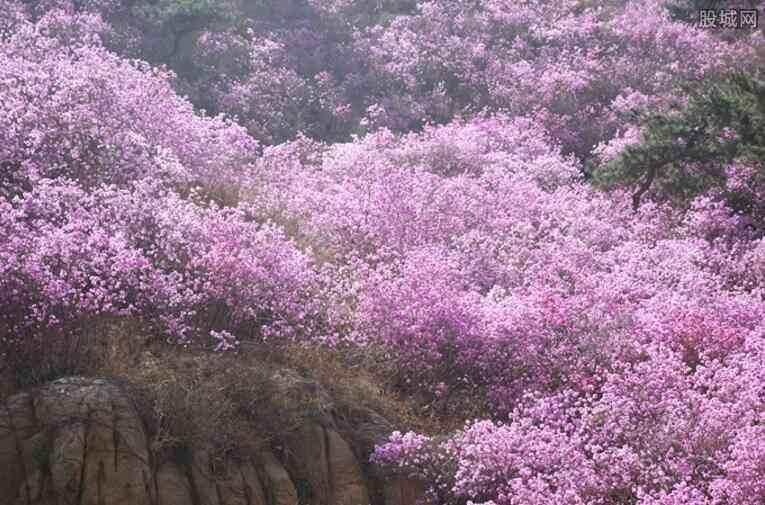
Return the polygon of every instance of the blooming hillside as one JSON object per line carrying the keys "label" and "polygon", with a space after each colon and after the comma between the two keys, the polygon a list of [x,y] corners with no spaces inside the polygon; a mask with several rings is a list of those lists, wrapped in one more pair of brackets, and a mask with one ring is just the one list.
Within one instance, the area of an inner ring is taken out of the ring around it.
{"label": "blooming hillside", "polygon": [[[107,316],[139,320],[163,340],[229,353],[253,342],[277,348],[289,343],[381,356],[386,386],[440,415],[465,422],[459,430],[441,433],[394,433],[370,457],[380,469],[422,479],[434,504],[756,505],[765,502],[765,184],[765,84],[761,78],[765,46],[762,30],[701,29],[696,22],[704,2],[647,0],[381,1],[296,0],[280,6],[231,1],[172,0],[120,2],[42,0],[31,2],[4,1],[0,10],[0,366],[26,385],[66,372],[59,357],[77,353],[82,328]],[[741,2],[741,16],[759,2]]]}

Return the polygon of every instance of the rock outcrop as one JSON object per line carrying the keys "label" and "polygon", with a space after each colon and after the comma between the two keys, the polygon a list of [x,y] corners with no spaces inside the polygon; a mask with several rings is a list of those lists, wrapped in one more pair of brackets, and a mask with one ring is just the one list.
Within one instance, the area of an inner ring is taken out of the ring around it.
{"label": "rock outcrop", "polygon": [[[106,379],[70,378],[58,380],[38,389],[12,396],[0,406],[0,505],[299,505],[366,505],[370,503],[397,505],[413,505],[423,496],[420,488],[402,480],[381,481],[373,475],[366,475],[358,449],[331,419],[318,419],[307,422],[285,438],[283,454],[261,449],[242,457],[221,461],[206,447],[188,448],[188,457],[173,461],[154,462],[144,425],[129,398],[116,383]],[[377,431],[383,432],[388,428],[382,425]]]}

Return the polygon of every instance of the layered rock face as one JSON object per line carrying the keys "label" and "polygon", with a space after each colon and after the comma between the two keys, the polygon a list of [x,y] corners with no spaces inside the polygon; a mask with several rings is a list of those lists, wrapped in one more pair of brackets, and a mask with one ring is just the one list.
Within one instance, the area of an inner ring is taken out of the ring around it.
{"label": "layered rock face", "polygon": [[133,404],[117,384],[106,379],[69,378],[58,380],[35,390],[11,396],[0,408],[0,505],[366,505],[372,503],[391,505],[413,505],[423,496],[413,483],[398,479],[385,482],[364,473],[360,457],[332,423],[315,421],[307,422],[286,439],[284,454],[275,454],[269,450],[254,450],[245,457],[220,461],[206,447],[188,448],[189,456],[181,461],[153,462],[146,430]]}

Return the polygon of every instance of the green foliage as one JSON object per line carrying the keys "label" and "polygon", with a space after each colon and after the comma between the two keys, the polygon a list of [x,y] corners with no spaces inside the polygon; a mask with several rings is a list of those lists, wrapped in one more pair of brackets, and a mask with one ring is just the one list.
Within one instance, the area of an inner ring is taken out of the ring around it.
{"label": "green foliage", "polygon": [[665,6],[673,20],[681,21],[689,23],[694,23],[698,21],[698,13],[700,9],[715,9],[727,7],[729,3],[722,0],[673,0],[668,2]]}
{"label": "green foliage", "polygon": [[151,25],[170,29],[176,33],[190,30],[219,25],[226,25],[236,21],[236,5],[230,0],[160,0],[152,2],[140,2],[133,5],[132,13]]}
{"label": "green foliage", "polygon": [[603,187],[625,186],[635,187],[634,204],[638,206],[643,195],[650,190],[653,196],[678,203],[686,203],[695,196],[713,187],[723,187],[726,180],[725,167],[735,160],[754,164],[758,167],[757,178],[763,177],[762,165],[765,160],[765,82],[754,76],[738,73],[691,94],[686,106],[674,105],[669,111],[643,118],[640,144],[629,145],[612,161],[598,168],[594,173],[596,183]]}
{"label": "green foliage", "polygon": [[377,24],[384,25],[388,23],[398,15],[406,14],[410,14],[416,11],[417,2],[410,0],[366,0],[358,2],[354,2],[349,5],[348,11],[343,14],[351,19],[354,25],[360,27],[369,26]]}

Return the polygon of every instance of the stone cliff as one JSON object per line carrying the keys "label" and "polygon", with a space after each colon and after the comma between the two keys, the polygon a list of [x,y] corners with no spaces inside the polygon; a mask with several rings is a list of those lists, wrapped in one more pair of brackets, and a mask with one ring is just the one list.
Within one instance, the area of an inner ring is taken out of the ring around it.
{"label": "stone cliff", "polygon": [[209,447],[186,447],[180,457],[158,458],[153,452],[146,426],[122,384],[112,379],[72,377],[56,380],[46,385],[10,396],[0,406],[0,505],[368,505],[414,505],[421,496],[419,486],[405,479],[377,476],[366,464],[369,448],[391,430],[382,417],[369,413],[364,422],[349,429],[331,418],[308,419],[284,437],[278,448],[254,446],[250,449],[245,439],[236,456],[222,456]]}

